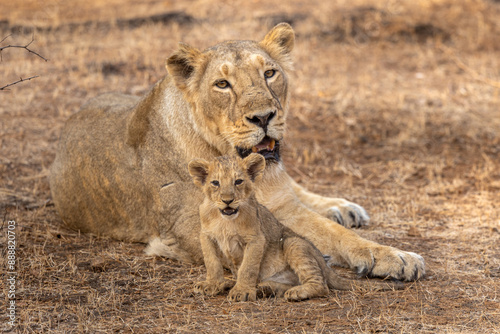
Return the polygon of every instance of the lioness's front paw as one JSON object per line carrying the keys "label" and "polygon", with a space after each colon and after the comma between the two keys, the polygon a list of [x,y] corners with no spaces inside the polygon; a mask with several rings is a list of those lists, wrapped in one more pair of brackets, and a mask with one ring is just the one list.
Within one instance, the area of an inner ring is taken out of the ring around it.
{"label": "lioness's front paw", "polygon": [[425,274],[425,261],[421,255],[411,252],[405,252],[391,247],[390,255],[387,255],[385,251],[381,250],[379,256],[375,251],[377,262],[371,273],[372,276],[381,277],[385,277],[389,276],[398,280],[413,281],[422,278]]}
{"label": "lioness's front paw", "polygon": [[251,287],[241,286],[235,285],[230,291],[228,297],[229,300],[238,302],[241,301],[256,301],[257,291],[256,287]]}
{"label": "lioness's front paw", "polygon": [[203,294],[209,296],[214,296],[233,287],[235,283],[234,281],[229,280],[226,280],[222,281],[202,281],[195,283],[194,290],[194,292]]}
{"label": "lioness's front paw", "polygon": [[352,269],[353,267],[359,275],[364,276],[387,278],[391,278],[399,280],[412,281],[422,278],[425,274],[425,260],[419,255],[412,252],[405,252],[392,247],[378,245],[378,247],[359,249],[351,255],[349,261]]}
{"label": "lioness's front paw", "polygon": [[367,224],[370,218],[364,208],[354,203],[346,201],[346,203],[341,205],[331,207],[327,213],[327,217],[348,228],[355,227],[360,227]]}

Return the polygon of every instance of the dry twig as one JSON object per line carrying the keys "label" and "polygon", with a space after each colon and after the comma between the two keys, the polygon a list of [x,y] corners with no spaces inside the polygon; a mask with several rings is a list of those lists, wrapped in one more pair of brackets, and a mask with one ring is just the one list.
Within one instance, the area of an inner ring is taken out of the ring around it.
{"label": "dry twig", "polygon": [[[28,44],[24,45],[8,45],[1,47],[0,48],[0,61],[2,61],[2,51],[8,48],[22,48],[44,60],[44,61],[48,61],[48,59],[47,59],[38,53],[30,49],[29,47],[34,41],[34,37],[32,37],[32,39]],[[22,77],[19,78],[21,79],[11,83],[4,86],[0,87],[0,91],[5,89],[16,84],[33,79],[39,77],[37,76],[31,76],[31,77],[23,79]],[[0,43],[3,43],[7,38],[11,36],[12,35],[8,35],[1,40]]]}
{"label": "dry twig", "polygon": [[9,87],[25,81],[28,81],[35,78],[39,77],[38,75],[23,79],[21,76],[20,79],[16,81],[1,87],[0,86],[0,90],[4,90]]}
{"label": "dry twig", "polygon": [[[28,44],[24,45],[9,45],[1,47],[0,48],[0,55],[3,50],[9,48],[22,48],[26,50],[30,53],[32,53],[39,57],[45,61],[48,61],[48,59],[47,59],[38,53],[28,48],[34,41],[34,37],[32,37],[32,39]],[[11,36],[10,34],[1,40],[0,43],[4,42],[7,38]]]}

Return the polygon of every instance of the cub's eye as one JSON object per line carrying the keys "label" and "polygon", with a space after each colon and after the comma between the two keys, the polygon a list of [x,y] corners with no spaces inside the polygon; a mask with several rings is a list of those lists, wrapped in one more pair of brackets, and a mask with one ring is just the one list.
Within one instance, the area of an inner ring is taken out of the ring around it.
{"label": "cub's eye", "polygon": [[238,179],[235,181],[235,185],[241,185],[244,181],[242,179]]}
{"label": "cub's eye", "polygon": [[268,70],[264,72],[265,79],[266,78],[270,78],[274,76],[276,72],[274,69],[270,69],[272,70]]}
{"label": "cub's eye", "polygon": [[220,80],[215,83],[215,84],[218,88],[223,89],[230,87],[230,85],[228,81],[224,80]]}
{"label": "cub's eye", "polygon": [[216,187],[219,187],[220,184],[219,181],[215,180],[210,182],[212,183],[211,184]]}

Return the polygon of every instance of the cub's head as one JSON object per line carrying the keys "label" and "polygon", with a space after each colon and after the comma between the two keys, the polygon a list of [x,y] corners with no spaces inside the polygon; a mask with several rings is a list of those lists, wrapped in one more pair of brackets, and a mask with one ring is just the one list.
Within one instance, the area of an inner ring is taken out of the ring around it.
{"label": "cub's head", "polygon": [[285,122],[289,101],[288,78],[287,73],[292,67],[290,54],[294,46],[294,32],[290,25],[282,23],[274,27],[261,42],[247,41],[228,41],[214,46],[202,52],[192,47],[182,44],[177,51],[167,59],[167,69],[173,80],[191,106],[191,115],[186,115],[184,121],[192,123],[193,130],[223,154],[237,154],[243,158],[254,152],[259,153],[270,161],[280,161],[279,147],[285,131]]}
{"label": "cub's head", "polygon": [[265,167],[265,158],[261,155],[253,153],[243,159],[237,156],[221,156],[209,162],[202,159],[195,159],[190,162],[188,166],[189,172],[193,179],[194,183],[202,189],[206,196],[215,207],[219,209],[222,215],[227,218],[233,219],[238,216],[240,206],[245,204],[254,191],[253,184],[261,175]]}

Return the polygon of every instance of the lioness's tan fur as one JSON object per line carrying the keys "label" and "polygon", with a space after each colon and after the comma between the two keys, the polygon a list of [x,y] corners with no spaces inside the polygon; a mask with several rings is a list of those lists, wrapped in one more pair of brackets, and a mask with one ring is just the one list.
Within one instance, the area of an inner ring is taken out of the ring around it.
{"label": "lioness's tan fur", "polygon": [[[198,209],[203,197],[192,183],[186,167],[190,160],[197,157],[209,160],[215,157],[264,146],[269,147],[283,140],[290,97],[288,74],[292,67],[291,52],[294,46],[294,32],[288,24],[279,24],[269,32],[261,42],[247,41],[227,41],[202,51],[183,44],[167,60],[168,75],[163,78],[142,98],[113,93],[99,96],[85,104],[80,111],[69,119],[63,130],[50,178],[52,198],[63,221],[73,228],[119,239],[149,243],[147,252],[194,263],[203,263],[199,238],[200,224]],[[424,262],[420,256],[368,241],[342,226],[359,226],[368,220],[366,213],[360,206],[342,199],[325,198],[306,191],[289,177],[281,160],[268,164],[261,181],[256,184],[256,197],[280,222],[311,241],[325,254],[330,256],[332,264],[348,266],[363,274],[408,280],[417,279],[424,274]]]}
{"label": "lioness's tan fur", "polygon": [[[245,158],[223,156],[209,162],[199,159],[191,161],[188,167],[195,184],[201,188],[205,195],[205,200],[200,206],[201,228],[200,238],[207,274],[207,280],[196,283],[194,291],[208,295],[215,295],[232,286],[233,282],[225,279],[223,273],[223,260],[228,262],[236,279],[236,283],[229,292],[229,299],[235,301],[254,301],[257,295],[257,286],[264,295],[284,296],[289,300],[297,301],[327,295],[329,288],[347,290],[359,285],[366,288],[387,289],[403,287],[394,283],[380,284],[369,282],[357,282],[340,277],[327,265],[322,255],[314,245],[277,221],[269,210],[256,201],[253,182],[261,177],[265,167],[265,160],[260,154],[252,154]],[[223,212],[232,213],[228,215]]]}

